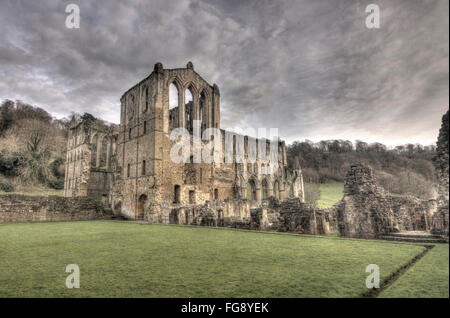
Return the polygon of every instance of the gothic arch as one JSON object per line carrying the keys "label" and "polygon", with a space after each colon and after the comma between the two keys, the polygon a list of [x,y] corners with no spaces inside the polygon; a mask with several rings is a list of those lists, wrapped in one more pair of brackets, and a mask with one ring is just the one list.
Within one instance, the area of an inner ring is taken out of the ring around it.
{"label": "gothic arch", "polygon": [[247,199],[250,200],[256,200],[256,183],[254,178],[252,178],[248,180],[247,185]]}
{"label": "gothic arch", "polygon": [[[187,83],[189,84],[185,86],[184,93],[184,101],[185,123],[185,128],[191,133],[193,133],[193,122],[196,118],[196,109],[197,101],[196,97],[197,95],[197,91],[193,83]],[[190,100],[188,100],[188,97],[190,97]]]}
{"label": "gothic arch", "polygon": [[280,199],[281,199],[281,195],[280,192],[281,194],[280,182],[278,178],[276,179],[275,180],[273,184],[273,191],[275,198]]}
{"label": "gothic arch", "polygon": [[[176,77],[168,81],[167,89],[168,95],[168,109],[170,110],[177,107],[180,107],[182,100],[182,96],[183,86],[179,80]],[[176,106],[172,106],[170,105],[171,101],[170,97],[171,93],[171,89],[172,85],[175,87],[177,94],[177,104]]]}

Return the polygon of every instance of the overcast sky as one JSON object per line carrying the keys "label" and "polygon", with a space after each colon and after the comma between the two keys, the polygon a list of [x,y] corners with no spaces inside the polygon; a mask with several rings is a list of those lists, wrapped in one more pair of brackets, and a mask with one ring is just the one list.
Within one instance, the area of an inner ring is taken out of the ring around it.
{"label": "overcast sky", "polygon": [[[130,87],[150,74],[156,62],[162,62],[165,68],[180,68],[192,61],[197,72],[211,84],[218,83],[221,93],[221,113],[222,127],[277,127],[281,137],[286,140],[361,139],[369,142],[378,141],[391,145],[409,142],[427,144],[435,143],[442,115],[448,109],[449,87],[449,1],[398,0],[382,1],[309,0],[305,1],[245,1],[241,0],[177,1],[173,0],[149,1],[34,1],[0,0],[0,99],[19,99],[45,109],[59,118],[73,112],[89,112],[108,121],[118,123],[120,112],[119,97]],[[378,4],[382,13],[380,29],[367,29],[365,7],[371,3]],[[65,8],[68,3],[78,3],[81,13],[80,29],[67,29]]]}

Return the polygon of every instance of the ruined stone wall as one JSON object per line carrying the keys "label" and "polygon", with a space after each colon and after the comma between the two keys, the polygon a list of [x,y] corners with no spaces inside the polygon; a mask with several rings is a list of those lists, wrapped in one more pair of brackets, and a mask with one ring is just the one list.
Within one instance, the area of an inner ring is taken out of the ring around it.
{"label": "ruined stone wall", "polygon": [[303,203],[299,198],[291,198],[281,201],[271,196],[268,201],[264,201],[261,205],[253,206],[251,201],[246,199],[234,200],[227,199],[227,200],[208,201],[204,204],[182,206],[178,207],[174,207],[170,210],[169,223],[176,224],[208,226],[216,226],[255,230],[270,230],[308,234],[329,234],[337,232],[337,221],[334,208],[321,209],[308,204]]}
{"label": "ruined stone wall", "polygon": [[394,217],[397,223],[399,231],[431,231],[432,218],[437,209],[435,200],[422,200],[412,196],[403,196],[401,197],[388,197],[390,201],[391,206],[394,213]]}
{"label": "ruined stone wall", "polygon": [[114,163],[117,149],[115,127],[114,125],[108,126],[96,121],[92,121],[84,119],[79,122],[73,122],[69,132],[67,146],[66,169],[64,191],[64,196],[68,197],[87,196],[97,200],[100,200],[108,195],[111,182],[110,175],[116,167]]}
{"label": "ruined stone wall", "polygon": [[437,155],[434,161],[438,182],[438,198],[437,200],[438,210],[433,219],[433,228],[432,233],[447,236],[449,236],[449,111],[442,117],[442,125],[440,129],[437,144]]}
{"label": "ruined stone wall", "polygon": [[351,165],[345,177],[344,190],[344,197],[338,205],[337,212],[339,231],[340,235],[348,237],[375,238],[380,235],[398,231],[399,230],[390,201],[383,189],[376,184],[372,169],[362,164]]}
{"label": "ruined stone wall", "polygon": [[329,234],[337,232],[337,222],[334,208],[319,208],[310,204],[304,203],[299,200],[299,198],[290,198],[281,202],[279,231],[286,232],[293,232],[305,234]]}
{"label": "ruined stone wall", "polygon": [[[300,169],[290,174],[287,169],[286,147],[284,142],[279,142],[278,153],[278,169],[267,176],[260,172],[266,166],[258,161],[252,164],[247,162],[247,150],[243,163],[227,163],[223,162],[207,163],[174,163],[171,158],[171,148],[179,140],[171,140],[170,136],[173,128],[180,127],[191,129],[191,121],[187,122],[187,118],[202,120],[201,130],[212,127],[220,129],[220,93],[217,84],[210,85],[194,71],[192,63],[188,63],[187,68],[173,69],[164,69],[161,63],[157,63],[153,71],[148,77],[125,92],[121,98],[121,120],[118,139],[116,171],[109,194],[109,199],[114,211],[132,219],[144,219],[168,222],[170,207],[177,208],[187,205],[205,204],[207,201],[250,198],[248,188],[250,182],[254,187],[254,193],[252,207],[260,206],[265,192],[265,201],[270,196],[277,196],[281,199],[291,196],[303,196],[303,183]],[[169,110],[169,88],[172,83],[178,88],[178,107]],[[189,102],[187,108],[184,102],[187,89],[191,92],[193,100]],[[224,150],[225,133],[222,129],[222,146]],[[204,148],[208,141],[202,141],[200,147]],[[268,140],[256,140],[258,144]],[[241,136],[248,142],[249,137]],[[189,145],[193,147],[192,137]],[[248,148],[248,144],[243,145]]]}
{"label": "ruined stone wall", "polygon": [[432,221],[437,209],[435,200],[422,200],[412,196],[408,196],[394,197],[387,194],[382,187],[378,186],[374,177],[372,169],[364,164],[359,163],[350,166],[345,178],[344,193],[344,197],[337,205],[337,215],[340,235],[349,237],[376,238],[393,232],[404,231],[430,231],[432,225]]}
{"label": "ruined stone wall", "polygon": [[57,221],[102,219],[106,216],[103,207],[98,201],[83,197],[68,198],[55,196],[42,197],[19,195],[0,195],[0,222],[14,222],[37,221]]}

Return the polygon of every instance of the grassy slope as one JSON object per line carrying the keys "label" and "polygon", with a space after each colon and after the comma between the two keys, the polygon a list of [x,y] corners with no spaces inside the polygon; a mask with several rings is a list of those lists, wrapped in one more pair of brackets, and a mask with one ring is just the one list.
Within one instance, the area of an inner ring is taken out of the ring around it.
{"label": "grassy slope", "polygon": [[343,183],[339,182],[327,182],[329,183],[320,184],[320,198],[318,201],[318,206],[321,207],[330,207],[341,200],[343,196],[343,191],[344,187]]}
{"label": "grassy slope", "polygon": [[449,244],[438,244],[423,258],[419,261],[387,289],[381,293],[380,297],[442,297],[449,298]]}
{"label": "grassy slope", "polygon": [[[275,234],[202,228],[154,225],[105,221],[81,221],[75,222],[23,223],[0,224],[0,297],[93,297],[97,296],[112,297],[356,297],[365,291],[366,266],[372,263],[380,265],[382,279],[423,250],[423,247],[389,242]],[[65,266],[73,263],[79,265],[81,273],[81,289],[67,289],[65,285]]]}

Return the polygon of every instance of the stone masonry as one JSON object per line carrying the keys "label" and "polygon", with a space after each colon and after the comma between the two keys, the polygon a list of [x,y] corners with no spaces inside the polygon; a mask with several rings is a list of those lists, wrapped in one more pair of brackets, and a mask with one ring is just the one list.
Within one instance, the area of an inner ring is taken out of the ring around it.
{"label": "stone masonry", "polygon": [[66,198],[57,196],[41,197],[11,194],[0,195],[0,222],[50,221],[61,221],[78,220],[101,219],[109,216],[98,201],[85,197]]}
{"label": "stone masonry", "polygon": [[340,236],[368,238],[375,238],[380,235],[399,231],[390,202],[383,189],[376,184],[371,168],[362,164],[355,164],[350,167],[345,177],[344,192],[344,197],[340,203],[337,212]]}
{"label": "stone masonry", "polygon": [[[266,155],[272,146],[268,139],[257,139],[232,133],[233,150],[238,146],[238,139],[243,141],[244,160],[240,163],[234,156],[229,164],[224,158],[213,163],[194,163],[191,156],[188,162],[174,163],[169,155],[175,142],[170,137],[174,128],[185,128],[191,136],[196,132],[192,120],[201,120],[200,134],[208,128],[220,129],[221,146],[224,150],[226,131],[220,128],[220,91],[216,84],[210,85],[195,70],[190,61],[185,68],[165,69],[161,63],[155,64],[153,72],[122,95],[120,125],[105,125],[98,121],[83,120],[73,123],[68,140],[65,197],[91,197],[107,203],[115,213],[130,219],[144,220],[153,223],[181,222],[183,213],[201,213],[203,221],[209,212],[199,207],[207,204],[215,207],[222,205],[227,207],[228,214],[218,219],[226,222],[227,217],[242,221],[250,216],[250,209],[260,209],[271,197],[281,200],[290,197],[304,198],[303,179],[300,167],[292,170],[287,168],[286,146],[284,141],[279,140],[275,143],[278,160],[277,164],[250,160],[249,145],[255,144],[257,149],[266,149]],[[170,101],[170,91],[175,86],[177,99]],[[201,140],[200,148],[205,150],[208,140]],[[190,138],[189,144],[192,150],[194,140]],[[173,210],[180,211],[180,216],[176,217]],[[245,205],[246,215],[240,213]]]}
{"label": "stone masonry", "polygon": [[386,193],[383,188],[377,185],[372,169],[368,166],[361,163],[357,163],[350,166],[345,178],[344,191],[344,197],[339,203],[335,205],[340,236],[366,238],[379,238],[389,234],[401,231],[430,231],[433,218],[436,211],[436,200],[422,200],[412,196],[391,196]]}
{"label": "stone masonry", "polygon": [[438,182],[438,197],[437,202],[438,210],[433,219],[433,227],[432,232],[435,234],[442,235],[448,237],[449,235],[449,111],[442,117],[442,125],[440,129],[437,144],[437,155],[434,161]]}

